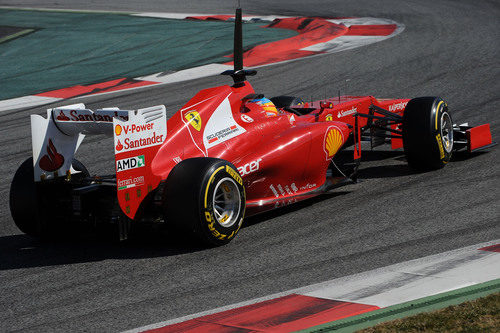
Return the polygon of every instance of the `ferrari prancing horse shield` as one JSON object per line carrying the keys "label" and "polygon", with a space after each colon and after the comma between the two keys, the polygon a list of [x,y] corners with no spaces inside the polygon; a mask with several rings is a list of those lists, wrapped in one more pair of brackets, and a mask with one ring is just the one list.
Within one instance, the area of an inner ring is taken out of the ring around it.
{"label": "ferrari prancing horse shield", "polygon": [[193,127],[195,129],[198,131],[200,131],[202,125],[202,121],[200,116],[198,112],[194,111],[190,112],[185,115],[185,118]]}

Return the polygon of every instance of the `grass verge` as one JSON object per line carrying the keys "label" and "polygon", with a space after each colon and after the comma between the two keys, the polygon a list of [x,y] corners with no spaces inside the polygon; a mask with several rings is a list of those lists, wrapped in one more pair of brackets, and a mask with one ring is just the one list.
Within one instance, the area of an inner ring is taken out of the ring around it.
{"label": "grass verge", "polygon": [[495,293],[488,296],[469,301],[456,305],[449,306],[445,308],[431,312],[423,313],[413,316],[382,323],[372,327],[357,331],[362,333],[403,332],[496,332],[500,331],[500,293]]}

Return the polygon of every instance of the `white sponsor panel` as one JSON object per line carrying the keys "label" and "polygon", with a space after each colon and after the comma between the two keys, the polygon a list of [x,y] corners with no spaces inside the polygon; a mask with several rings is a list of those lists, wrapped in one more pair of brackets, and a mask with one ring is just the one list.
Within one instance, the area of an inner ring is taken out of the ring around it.
{"label": "white sponsor panel", "polygon": [[167,132],[167,123],[165,106],[161,105],[143,109],[140,109],[136,112],[130,111],[128,115],[129,120],[125,121],[115,118],[113,120],[114,144],[115,154],[141,149],[150,147],[162,144],[166,140]]}
{"label": "white sponsor panel", "polygon": [[143,167],[146,165],[145,160],[145,156],[143,155],[139,155],[141,156],[137,156],[123,159],[119,160],[116,161],[116,171],[119,172],[132,169]]}
{"label": "white sponsor panel", "polygon": [[109,136],[112,135],[113,118],[116,118],[127,121],[129,110],[121,110],[117,108],[105,108],[94,111],[85,108],[85,104],[76,104],[52,109],[52,114],[54,121],[62,132],[68,135],[74,135],[79,133],[86,134],[104,134]]}
{"label": "white sponsor panel", "polygon": [[34,176],[34,181],[40,181],[46,179],[50,179],[66,175],[67,171],[76,172],[72,167],[72,160],[75,153],[85,136],[84,134],[71,135],[71,136],[62,133],[54,122],[51,117],[51,110],[48,110],[48,117],[45,118],[39,115],[31,115],[32,152],[33,156]]}
{"label": "white sponsor panel", "polygon": [[233,117],[228,95],[212,114],[205,127],[203,134],[203,141],[206,149],[208,149],[246,132],[244,128],[238,125]]}
{"label": "white sponsor panel", "polygon": [[[136,115],[135,111],[121,110],[115,107],[102,109],[95,111],[86,108],[83,102],[47,110],[47,118],[37,115],[31,115],[32,150],[34,163],[34,181],[39,181],[67,175],[68,171],[72,173],[79,172],[72,168],[73,157],[86,134],[100,134],[115,135],[115,152],[123,152],[156,145],[163,143],[166,138],[166,111],[163,105],[138,110]],[[131,166],[133,162],[120,161],[117,170],[121,171]],[[139,163],[134,167],[140,167]],[[121,148],[117,143],[120,141]]]}

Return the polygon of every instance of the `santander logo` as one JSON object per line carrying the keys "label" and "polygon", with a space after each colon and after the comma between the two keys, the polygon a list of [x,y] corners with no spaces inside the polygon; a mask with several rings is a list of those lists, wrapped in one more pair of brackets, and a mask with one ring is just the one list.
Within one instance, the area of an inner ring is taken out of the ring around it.
{"label": "santander logo", "polygon": [[56,118],[57,120],[62,121],[70,121],[70,118],[67,116],[66,115],[63,111],[60,111],[59,115]]}
{"label": "santander logo", "polygon": [[58,170],[64,163],[64,156],[58,153],[56,148],[53,143],[51,139],[49,139],[49,142],[47,146],[47,155],[42,156],[42,157],[39,162],[39,164],[40,168],[46,171],[51,172]]}
{"label": "santander logo", "polygon": [[357,108],[356,107],[352,107],[351,109],[340,111],[337,115],[338,118],[344,117],[355,113],[357,112]]}
{"label": "santander logo", "polygon": [[123,145],[121,143],[119,139],[118,142],[115,148],[117,152],[118,151],[121,151],[123,149]]}

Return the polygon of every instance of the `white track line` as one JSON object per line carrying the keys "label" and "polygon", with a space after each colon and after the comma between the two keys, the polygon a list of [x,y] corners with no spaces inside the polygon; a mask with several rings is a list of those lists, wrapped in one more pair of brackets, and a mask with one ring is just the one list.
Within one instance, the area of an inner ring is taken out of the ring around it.
{"label": "white track line", "polygon": [[0,101],[0,111],[12,110],[21,108],[25,108],[35,106],[47,104],[59,101],[62,98],[47,97],[37,96],[33,95],[31,96],[27,96],[9,99]]}
{"label": "white track line", "polygon": [[157,82],[164,84],[174,83],[179,82],[196,79],[204,77],[216,75],[221,73],[226,70],[234,68],[232,66],[214,63],[195,67],[168,74],[161,73],[157,73],[145,76],[134,78],[138,80],[143,80]]}
{"label": "white track line", "polygon": [[484,251],[477,249],[489,245],[498,244],[500,240],[493,242],[451,251],[414,260],[394,265],[378,270],[350,277],[341,281],[336,280],[324,283],[307,292],[300,294],[310,296],[387,307],[393,305],[485,282],[500,278],[500,253]]}
{"label": "white track line", "polygon": [[500,239],[400,263],[304,287],[270,295],[202,312],[160,322],[126,331],[125,333],[136,333],[182,322],[188,320],[241,307],[292,294],[296,294],[385,307],[425,297],[500,278],[500,253],[477,250],[481,248],[500,243]]}

